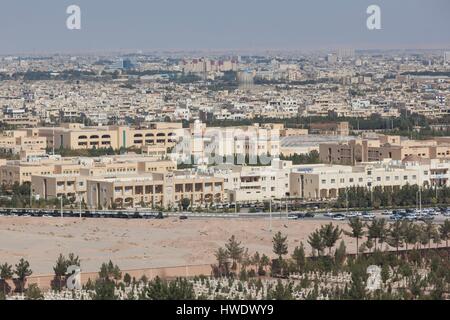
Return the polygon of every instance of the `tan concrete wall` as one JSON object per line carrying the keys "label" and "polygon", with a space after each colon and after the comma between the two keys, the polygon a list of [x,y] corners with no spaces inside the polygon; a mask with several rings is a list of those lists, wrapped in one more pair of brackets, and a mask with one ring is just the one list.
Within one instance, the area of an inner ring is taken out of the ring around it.
{"label": "tan concrete wall", "polygon": [[[131,278],[135,277],[138,281],[144,274],[148,279],[152,279],[158,276],[163,279],[169,279],[179,277],[191,277],[203,275],[210,276],[212,270],[210,264],[202,264],[200,265],[192,265],[168,267],[139,269],[122,270],[122,278],[126,273],[130,274]],[[27,278],[26,286],[35,283],[43,290],[47,290],[51,288],[51,283],[54,279],[54,275],[34,275]],[[98,278],[98,272],[81,272],[81,283],[85,285],[88,279],[94,280]],[[13,289],[15,288],[14,284],[11,281],[10,285]]]}

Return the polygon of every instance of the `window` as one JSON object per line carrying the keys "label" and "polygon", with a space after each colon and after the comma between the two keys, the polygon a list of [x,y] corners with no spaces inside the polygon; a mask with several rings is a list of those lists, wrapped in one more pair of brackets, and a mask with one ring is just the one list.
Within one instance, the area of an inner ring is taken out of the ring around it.
{"label": "window", "polygon": [[414,181],[416,179],[416,175],[413,175],[412,178]]}
{"label": "window", "polygon": [[405,179],[403,180],[407,180],[408,178],[409,177],[405,175],[403,178]]}
{"label": "window", "polygon": [[331,183],[335,183],[335,179],[331,179]]}
{"label": "window", "polygon": [[377,179],[376,177],[377,181],[381,181],[381,177],[377,177]]}
{"label": "window", "polygon": [[321,181],[322,184],[326,184],[326,180],[324,179],[322,180]]}
{"label": "window", "polygon": [[387,176],[386,179],[386,181],[390,181],[390,176]]}
{"label": "window", "polygon": [[354,179],[353,178],[349,178],[349,182],[352,183],[354,182]]}
{"label": "window", "polygon": [[340,180],[340,183],[344,183],[345,181],[344,177],[343,179],[342,177]]}
{"label": "window", "polygon": [[424,171],[424,175],[428,175],[428,171]]}
{"label": "window", "polygon": [[395,176],[395,180],[398,181],[399,180],[399,176]]}
{"label": "window", "polygon": [[367,175],[371,175],[372,171],[370,170],[368,170],[367,173]]}
{"label": "window", "polygon": [[359,178],[358,180],[359,182],[363,182],[363,178]]}

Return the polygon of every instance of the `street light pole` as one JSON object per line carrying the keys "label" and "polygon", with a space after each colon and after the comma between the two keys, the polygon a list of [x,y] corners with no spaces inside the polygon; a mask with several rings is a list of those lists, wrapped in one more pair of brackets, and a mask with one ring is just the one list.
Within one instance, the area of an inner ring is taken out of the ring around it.
{"label": "street light pole", "polygon": [[81,193],[79,193],[79,216],[81,220],[82,216],[82,202],[81,204],[82,200]]}
{"label": "street light pole", "polygon": [[61,195],[60,200],[61,209],[60,210],[61,218],[63,218],[63,198]]}
{"label": "street light pole", "polygon": [[270,219],[270,232],[272,232],[272,199],[270,199],[269,202]]}

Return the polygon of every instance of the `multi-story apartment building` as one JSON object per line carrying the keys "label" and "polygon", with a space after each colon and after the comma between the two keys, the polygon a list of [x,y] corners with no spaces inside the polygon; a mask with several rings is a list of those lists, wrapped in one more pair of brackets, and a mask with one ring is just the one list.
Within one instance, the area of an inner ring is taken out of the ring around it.
{"label": "multi-story apartment building", "polygon": [[224,187],[222,178],[206,175],[192,174],[180,171],[181,172],[163,173],[153,173],[149,174],[108,177],[95,177],[87,179],[87,202],[88,206],[94,208],[101,207],[105,208],[112,207],[127,208],[140,206],[173,208],[180,207],[183,199],[188,198],[191,206],[207,206],[213,203],[219,203],[223,202]]}
{"label": "multi-story apartment building", "polygon": [[219,127],[209,127],[197,120],[190,128],[191,140],[186,149],[196,157],[203,158],[209,155],[222,156],[236,155],[257,156],[263,155],[278,156],[280,153],[280,136],[284,128],[283,124],[268,124],[248,126],[227,127],[223,128]]}
{"label": "multi-story apartment building", "polygon": [[6,154],[20,154],[21,151],[40,150],[46,150],[46,139],[41,137],[37,136],[35,130],[11,130],[3,132],[3,135],[0,136],[0,152]]}
{"label": "multi-story apartment building", "polygon": [[77,123],[70,123],[64,124],[60,127],[44,127],[38,128],[39,137],[46,137],[48,147],[75,149],[108,148],[118,149],[122,147],[127,148],[133,147],[140,148],[146,145],[162,145],[168,147],[173,146],[177,141],[182,127],[182,123],[151,123],[148,128],[132,128],[128,126],[109,126],[87,127]]}
{"label": "multi-story apartment building", "polygon": [[414,140],[402,139],[398,136],[380,135],[376,137],[355,139],[345,142],[321,143],[319,147],[320,160],[325,163],[335,164],[352,165],[362,162],[380,161],[384,159],[402,160],[409,156],[415,156],[428,159],[445,158],[450,158],[450,139],[444,137],[436,138],[432,140]]}
{"label": "multi-story apartment building", "polygon": [[250,166],[220,165],[213,168],[214,176],[224,178],[224,186],[226,193],[226,200],[231,203],[236,202],[261,202],[276,198],[280,199],[288,196],[290,191],[289,184],[289,177],[292,166],[292,161],[282,161],[278,159],[274,159],[270,166]]}
{"label": "multi-story apartment building", "polygon": [[411,157],[406,161],[389,161],[359,164],[355,166],[333,165],[305,165],[299,166],[292,170],[290,177],[291,196],[306,199],[324,199],[335,198],[347,188],[356,186],[370,189],[378,186],[383,187],[399,188],[407,184],[429,187],[448,185],[449,177],[450,162],[443,160],[424,160],[417,157]]}
{"label": "multi-story apartment building", "polygon": [[54,168],[53,172],[44,174],[36,173],[31,175],[30,179],[34,193],[45,199],[64,196],[68,198],[72,198],[79,195],[86,200],[86,187],[88,179],[98,179],[101,177],[124,177],[138,175],[145,175],[151,173],[164,173],[172,171],[176,169],[176,163],[169,160],[159,160],[150,157],[134,156],[111,156],[113,157],[93,158],[73,158],[73,160],[79,162],[72,164],[54,164]]}

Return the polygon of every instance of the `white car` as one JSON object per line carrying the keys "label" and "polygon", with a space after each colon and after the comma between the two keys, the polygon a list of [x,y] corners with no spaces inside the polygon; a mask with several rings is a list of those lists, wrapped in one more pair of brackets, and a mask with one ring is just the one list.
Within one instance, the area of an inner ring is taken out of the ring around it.
{"label": "white car", "polygon": [[354,218],[358,216],[356,212],[350,212],[345,215],[347,218]]}
{"label": "white car", "polygon": [[337,214],[335,215],[334,215],[332,219],[334,220],[341,221],[346,219],[347,218],[343,215],[341,214]]}
{"label": "white car", "polygon": [[367,212],[363,214],[362,217],[363,219],[367,220],[371,220],[375,219],[375,215],[373,213],[369,213]]}
{"label": "white car", "polygon": [[324,216],[328,217],[332,217],[335,215],[333,213],[328,211],[329,212],[324,213]]}

